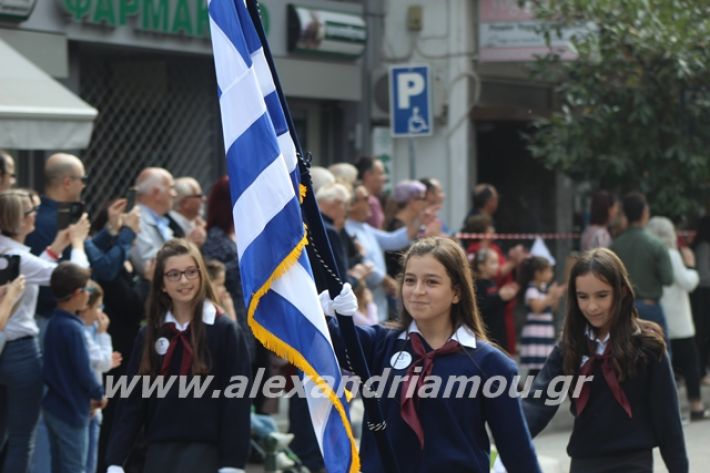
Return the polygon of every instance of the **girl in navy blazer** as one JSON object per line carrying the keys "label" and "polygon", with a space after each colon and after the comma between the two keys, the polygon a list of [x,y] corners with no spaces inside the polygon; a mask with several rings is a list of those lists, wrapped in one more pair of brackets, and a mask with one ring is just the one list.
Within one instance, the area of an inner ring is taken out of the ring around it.
{"label": "girl in navy blazer", "polygon": [[250,430],[250,402],[248,397],[225,396],[225,391],[234,375],[248,381],[250,372],[250,363],[243,336],[234,322],[217,309],[216,298],[208,277],[203,259],[196,246],[182,239],[167,241],[157,254],[147,313],[147,323],[138,335],[127,370],[128,380],[134,375],[148,376],[152,382],[156,377],[187,376],[188,382],[196,379],[205,382],[207,376],[214,376],[203,396],[189,395],[180,399],[177,380],[164,397],[141,397],[140,382],[127,399],[121,400],[109,443],[107,458],[109,473],[120,472],[138,432],[143,426],[148,446],[144,473],[243,473],[248,454]]}
{"label": "girl in navy blazer", "polygon": [[[676,388],[661,328],[657,324],[640,319],[634,305],[634,293],[626,270],[620,259],[610,250],[599,248],[584,253],[573,266],[570,275],[567,300],[568,308],[561,342],[555,348],[535,380],[532,390],[544,393],[554,378],[561,375],[574,376],[571,412],[576,417],[567,450],[571,458],[571,473],[651,473],[653,469],[652,449],[658,446],[669,473],[687,473],[689,468],[682,428]],[[556,411],[558,404],[550,405],[544,395],[538,398],[528,397],[523,404],[532,435],[536,435],[546,426]]]}
{"label": "girl in navy blazer", "polygon": [[[402,260],[403,275],[400,279],[399,292],[403,305],[397,330],[379,326],[359,327],[358,332],[372,375],[385,379],[380,395],[389,434],[401,472],[411,473],[441,471],[452,473],[488,473],[490,469],[490,443],[486,426],[490,429],[503,462],[509,473],[534,473],[540,470],[519,400],[510,390],[517,372],[515,363],[487,340],[475,300],[471,271],[465,254],[458,244],[447,238],[424,238],[412,245]],[[353,315],[357,308],[357,302],[348,284],[332,302],[326,292],[320,295],[326,314]],[[361,444],[360,456],[364,473],[385,473],[372,433],[365,428]],[[339,359],[346,360],[336,318],[330,316],[329,325]],[[482,389],[474,388],[476,378]],[[434,385],[440,380],[439,390]]]}

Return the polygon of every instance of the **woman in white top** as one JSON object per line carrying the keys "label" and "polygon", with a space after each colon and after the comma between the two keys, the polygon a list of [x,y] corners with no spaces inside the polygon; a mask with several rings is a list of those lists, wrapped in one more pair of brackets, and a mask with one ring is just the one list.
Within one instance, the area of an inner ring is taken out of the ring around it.
{"label": "woman in white top", "polygon": [[668,336],[671,342],[672,360],[674,370],[682,374],[686,382],[687,394],[690,406],[690,414],[691,420],[699,420],[710,418],[710,414],[703,405],[700,390],[700,376],[697,349],[694,338],[695,330],[690,303],[689,293],[695,289],[699,281],[698,272],[694,269],[695,261],[693,253],[689,248],[678,249],[676,233],[673,224],[667,217],[653,217],[649,222],[647,227],[649,231],[660,238],[665,244],[668,249],[673,269],[674,283],[670,286],[664,286],[660,303],[666,316],[668,328]]}
{"label": "woman in white top", "polygon": [[71,261],[84,267],[89,266],[83,247],[83,242],[88,233],[89,225],[86,216],[78,223],[58,233],[57,237],[48,250],[38,257],[30,253],[30,249],[23,244],[26,236],[34,230],[36,212],[40,199],[30,190],[9,190],[0,193],[0,254],[20,255],[20,274],[25,277],[26,285],[24,293],[2,332],[7,340],[4,349],[0,355],[0,412],[5,414],[0,416],[0,439],[7,439],[5,459],[0,470],[8,472],[25,472],[34,440],[34,434],[38,419],[43,388],[40,347],[38,341],[39,330],[34,317],[39,286],[48,285],[57,262],[49,255],[60,255],[68,245],[72,244]]}

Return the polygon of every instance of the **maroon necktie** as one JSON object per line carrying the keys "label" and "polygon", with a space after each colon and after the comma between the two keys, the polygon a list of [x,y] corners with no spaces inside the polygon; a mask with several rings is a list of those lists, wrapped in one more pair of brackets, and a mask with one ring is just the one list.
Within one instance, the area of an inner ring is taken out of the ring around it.
{"label": "maroon necktie", "polygon": [[164,357],[160,372],[161,376],[167,374],[170,367],[170,364],[176,347],[179,342],[182,346],[182,355],[179,372],[180,375],[186,375],[190,374],[192,362],[193,352],[190,336],[190,326],[184,331],[178,330],[175,324],[171,322],[163,325],[163,327],[171,336],[170,344]]}
{"label": "maroon necktie", "polygon": [[[632,418],[632,411],[628,400],[624,392],[621,387],[616,374],[611,363],[611,357],[610,344],[607,344],[602,355],[595,354],[595,347],[590,342],[590,352],[594,354],[584,363],[580,369],[579,376],[590,376],[597,364],[601,363],[601,369],[605,380],[618,404],[622,407],[629,417]],[[580,416],[589,401],[591,390],[591,382],[585,382],[579,396],[575,401],[576,412]]]}
{"label": "maroon necktie", "polygon": [[[422,427],[416,408],[416,404],[418,404],[418,391],[423,384],[425,379],[431,372],[433,367],[434,359],[439,356],[449,354],[459,350],[460,345],[457,341],[450,339],[440,348],[427,352],[424,346],[421,336],[414,331],[410,335],[411,348],[417,358],[409,367],[402,387],[400,403],[401,403],[401,415],[404,421],[410,426],[417,436],[422,450],[424,446],[424,433]],[[408,390],[414,376],[417,376],[416,387],[411,396],[407,396]],[[414,368],[420,365],[422,366],[422,371],[415,375]]]}

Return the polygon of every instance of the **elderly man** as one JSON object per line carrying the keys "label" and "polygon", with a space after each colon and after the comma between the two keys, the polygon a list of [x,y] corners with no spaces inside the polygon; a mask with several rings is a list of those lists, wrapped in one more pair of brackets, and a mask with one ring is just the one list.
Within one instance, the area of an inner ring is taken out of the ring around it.
{"label": "elderly man", "polygon": [[420,219],[413,219],[409,226],[401,228],[393,232],[386,232],[371,226],[368,222],[370,217],[369,192],[363,184],[355,187],[353,200],[349,210],[345,228],[348,234],[359,242],[363,250],[365,263],[370,263],[373,270],[366,278],[366,282],[373,294],[374,301],[377,306],[380,320],[387,320],[388,308],[387,294],[394,295],[398,286],[395,279],[387,275],[385,260],[383,250],[393,251],[401,250],[407,247],[418,234]]}
{"label": "elderly man", "polygon": [[0,149],[0,191],[4,191],[14,187],[16,181],[15,172],[15,165],[14,160],[8,152]]}
{"label": "elderly man", "polygon": [[166,216],[172,207],[176,195],[174,179],[171,173],[164,168],[150,167],[142,170],[135,181],[136,199],[140,214],[140,232],[131,250],[131,262],[140,274],[145,274],[146,264],[153,259],[163,244],[174,237],[173,232],[169,225],[169,221]]}
{"label": "elderly man", "polygon": [[204,243],[206,236],[205,224],[201,217],[202,205],[205,199],[199,182],[191,177],[180,177],[175,180],[175,186],[176,196],[173,202],[173,208],[168,214],[169,225],[172,230],[175,237],[185,237],[200,246]]}

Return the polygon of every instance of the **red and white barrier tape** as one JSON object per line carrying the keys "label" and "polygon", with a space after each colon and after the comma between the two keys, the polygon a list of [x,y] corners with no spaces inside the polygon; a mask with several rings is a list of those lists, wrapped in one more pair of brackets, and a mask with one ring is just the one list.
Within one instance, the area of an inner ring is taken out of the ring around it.
{"label": "red and white barrier tape", "polygon": [[[579,239],[582,234],[573,232],[559,233],[494,233],[490,234],[472,233],[463,233],[461,232],[454,235],[456,239],[465,240],[479,240],[483,239],[496,240],[534,240],[539,237],[544,240],[558,240]],[[688,239],[693,238],[696,232],[689,230],[678,230],[676,236],[683,238]]]}
{"label": "red and white barrier tape", "polygon": [[479,240],[483,239],[498,240],[534,240],[539,237],[544,240],[548,240],[579,239],[581,234],[569,232],[567,233],[493,233],[489,234],[473,233],[457,233],[455,237],[462,240]]}

